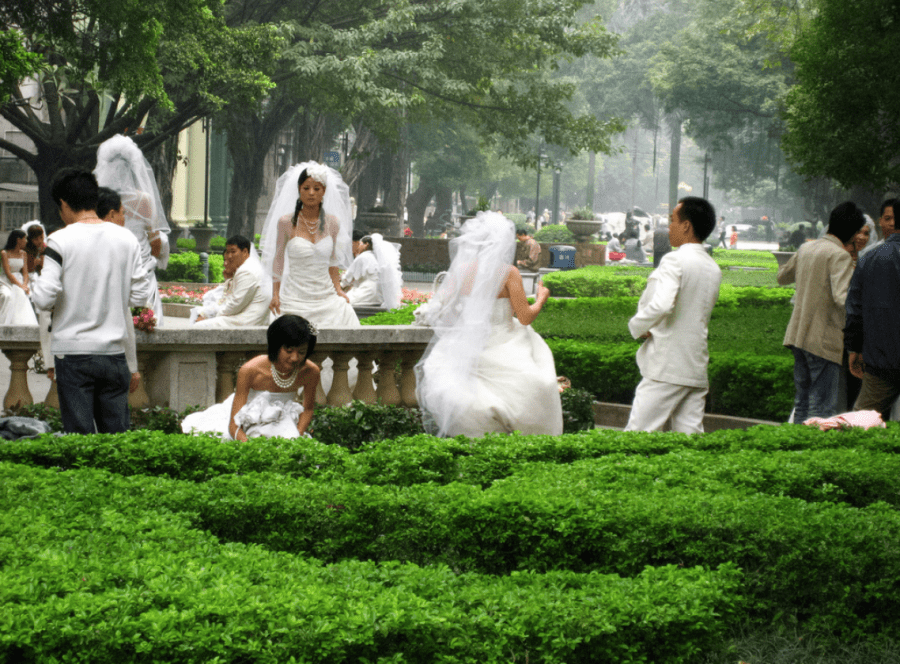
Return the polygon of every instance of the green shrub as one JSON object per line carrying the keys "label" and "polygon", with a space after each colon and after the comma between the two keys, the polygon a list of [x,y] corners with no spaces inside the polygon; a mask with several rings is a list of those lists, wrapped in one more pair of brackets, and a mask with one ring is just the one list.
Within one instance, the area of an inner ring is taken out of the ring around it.
{"label": "green shrub", "polygon": [[210,241],[210,247],[213,249],[220,249],[224,250],[226,243],[226,237],[219,235],[215,235]]}
{"label": "green shrub", "polygon": [[[186,252],[171,255],[166,269],[156,271],[158,281],[164,282],[203,283],[203,277],[199,255],[193,252]],[[220,283],[223,279],[223,268],[224,260],[221,254],[210,254],[208,259],[209,269],[209,283]]]}
{"label": "green shrub", "polygon": [[546,225],[535,233],[534,238],[538,243],[555,243],[574,244],[575,240],[575,236],[565,225]]}
{"label": "green shrub", "polygon": [[414,311],[419,307],[417,302],[412,304],[404,305],[397,309],[380,312],[366,318],[360,320],[361,325],[411,325],[414,321]]}
{"label": "green shrub", "polygon": [[309,433],[320,442],[332,445],[338,445],[355,451],[365,443],[375,441],[415,435],[423,432],[421,417],[418,411],[391,405],[370,405],[356,400],[349,405],[338,407],[317,407],[309,428]]}
{"label": "green shrub", "polygon": [[[170,662],[225,661],[454,661],[503,662],[522,659],[552,662],[637,661],[686,664],[720,641],[741,604],[736,594],[743,576],[730,564],[713,571],[670,566],[640,570],[633,578],[562,571],[544,574],[522,573],[499,578],[476,574],[459,574],[447,568],[350,561],[328,566],[254,546],[220,543],[215,537],[190,527],[188,517],[154,509],[139,494],[147,478],[116,478],[95,470],[59,473],[4,466],[0,468],[0,553],[0,602],[5,608],[3,655],[9,661],[121,662],[148,659]],[[342,512],[330,504],[325,517],[339,520]]]}
{"label": "green shrub", "polygon": [[592,394],[586,390],[570,387],[560,394],[563,412],[563,433],[575,433],[579,431],[590,430],[595,427],[595,422],[593,406],[594,399]]}
{"label": "green shrub", "polygon": [[191,250],[195,249],[196,245],[196,240],[193,238],[178,238],[176,241],[176,245],[179,249],[184,250]]}

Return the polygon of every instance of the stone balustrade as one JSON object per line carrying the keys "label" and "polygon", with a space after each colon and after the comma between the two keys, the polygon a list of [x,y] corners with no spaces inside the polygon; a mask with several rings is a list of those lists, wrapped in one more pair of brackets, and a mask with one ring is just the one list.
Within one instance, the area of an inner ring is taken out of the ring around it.
{"label": "stone balustrade", "polygon": [[[137,331],[138,368],[142,376],[141,387],[129,397],[135,407],[167,406],[177,411],[196,405],[205,407],[224,400],[233,390],[237,369],[249,358],[266,352],[266,327],[252,327],[234,330],[199,330],[161,327],[150,333]],[[432,335],[431,329],[408,326],[364,326],[359,328],[338,328],[321,330],[311,359],[320,366],[327,359],[331,360],[333,377],[327,393],[320,386],[317,396],[318,404],[343,405],[356,398],[364,402],[416,406],[414,367],[422,355]],[[0,349],[10,362],[11,379],[4,398],[4,408],[35,402],[28,385],[27,361],[39,348],[37,328],[0,326]],[[42,402],[58,406],[54,383]],[[357,381],[351,390],[350,365],[354,357],[357,362]]]}

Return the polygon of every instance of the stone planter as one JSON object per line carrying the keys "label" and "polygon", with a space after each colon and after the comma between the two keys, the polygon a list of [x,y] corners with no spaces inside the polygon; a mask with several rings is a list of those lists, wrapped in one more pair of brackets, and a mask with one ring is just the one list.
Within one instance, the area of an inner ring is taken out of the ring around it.
{"label": "stone planter", "polygon": [[398,237],[401,235],[396,214],[390,213],[362,212],[358,212],[354,224],[354,228],[366,232],[375,232],[387,237]]}
{"label": "stone planter", "polygon": [[212,228],[203,228],[193,227],[191,230],[191,234],[196,241],[195,251],[198,253],[210,253],[210,241],[218,233],[216,229]]}
{"label": "stone planter", "polygon": [[592,220],[576,220],[572,219],[565,222],[566,227],[575,235],[578,242],[587,242],[596,233],[600,232],[602,228],[603,222]]}
{"label": "stone planter", "polygon": [[772,253],[776,259],[779,267],[780,268],[790,260],[790,258],[797,252],[772,251]]}

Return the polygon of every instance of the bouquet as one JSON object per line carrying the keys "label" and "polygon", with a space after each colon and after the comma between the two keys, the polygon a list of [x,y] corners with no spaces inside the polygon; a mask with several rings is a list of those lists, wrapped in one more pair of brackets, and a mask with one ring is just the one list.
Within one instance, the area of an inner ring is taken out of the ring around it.
{"label": "bouquet", "polygon": [[137,307],[132,309],[133,323],[136,329],[145,331],[146,332],[153,332],[157,323],[154,312],[152,309],[145,307],[141,308]]}

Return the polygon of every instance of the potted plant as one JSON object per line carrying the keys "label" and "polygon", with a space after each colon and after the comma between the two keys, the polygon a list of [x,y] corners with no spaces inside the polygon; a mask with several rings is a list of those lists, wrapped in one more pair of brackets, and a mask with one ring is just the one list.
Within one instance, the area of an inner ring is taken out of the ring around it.
{"label": "potted plant", "polygon": [[191,235],[195,238],[196,242],[195,252],[200,253],[210,253],[210,242],[212,238],[217,233],[216,229],[211,226],[208,220],[202,220],[195,223],[191,228]]}
{"label": "potted plant", "polygon": [[589,242],[594,234],[601,230],[603,222],[595,219],[592,211],[588,208],[582,208],[574,211],[570,217],[566,220],[565,225],[576,237],[576,242]]}

